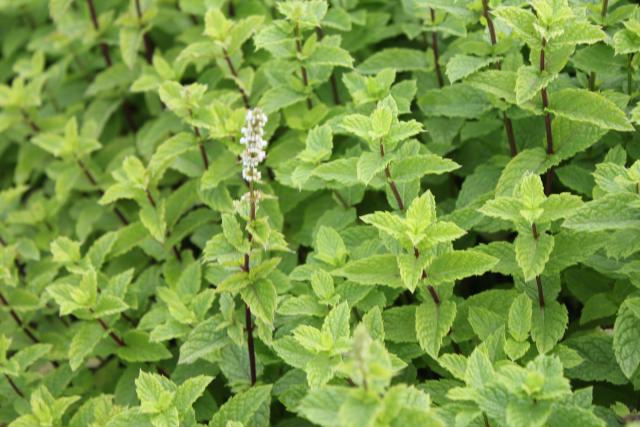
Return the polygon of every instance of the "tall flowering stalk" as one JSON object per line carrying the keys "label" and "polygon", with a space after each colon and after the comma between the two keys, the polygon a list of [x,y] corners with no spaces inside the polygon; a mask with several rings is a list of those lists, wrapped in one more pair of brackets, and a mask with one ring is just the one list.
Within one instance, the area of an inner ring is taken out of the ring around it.
{"label": "tall flowering stalk", "polygon": [[[261,173],[257,168],[259,164],[263,162],[266,157],[266,152],[267,142],[264,138],[264,128],[267,122],[267,117],[260,108],[249,109],[246,116],[245,125],[241,130],[243,135],[239,142],[245,146],[245,150],[242,155],[242,175],[249,188],[248,199],[250,208],[249,217],[249,223],[254,222],[256,218],[257,200],[254,185],[261,180]],[[250,365],[251,385],[256,384],[256,364],[253,334],[253,328],[250,304],[246,304],[245,313],[245,318],[248,340],[247,339]],[[253,238],[251,232],[248,232],[249,249],[244,256],[243,270],[249,274],[250,269],[250,259],[251,245]]]}
{"label": "tall flowering stalk", "polygon": [[[253,183],[261,180],[261,174],[256,167],[265,160],[266,154],[267,141],[264,140],[264,128],[267,122],[267,117],[260,108],[248,109],[245,124],[241,131],[243,135],[239,142],[246,147],[242,155],[243,173],[243,179],[248,182],[251,188]],[[250,198],[252,193],[250,190]]]}

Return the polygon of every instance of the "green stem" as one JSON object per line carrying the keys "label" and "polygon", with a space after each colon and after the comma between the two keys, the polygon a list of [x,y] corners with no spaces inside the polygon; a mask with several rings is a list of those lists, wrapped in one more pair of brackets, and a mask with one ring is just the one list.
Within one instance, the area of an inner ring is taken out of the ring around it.
{"label": "green stem", "polygon": [[333,192],[337,199],[344,209],[349,209],[350,207],[349,203],[346,200],[340,193],[338,190],[334,190]]}
{"label": "green stem", "polygon": [[[257,375],[255,351],[254,343],[252,315],[250,307],[247,303],[245,306],[245,321],[247,333],[247,348],[249,357],[251,385],[255,385],[257,380]],[[249,219],[250,223],[256,220],[256,204],[253,181],[249,181],[250,214]],[[246,273],[250,273],[250,255],[253,238],[252,234],[249,231],[247,237],[249,244],[249,251],[244,256],[244,262],[243,269]]]}
{"label": "green stem", "polygon": [[628,54],[627,75],[627,86],[628,94],[631,95],[633,91],[633,75],[632,62],[633,56],[632,54]]}
{"label": "green stem", "polygon": [[[504,125],[511,156],[514,157],[517,155],[517,147],[511,119],[507,116],[506,112],[503,112],[503,123]],[[490,14],[488,0],[482,0],[483,10],[483,15],[485,18],[489,32],[491,44],[495,47],[497,43],[497,38],[494,24]],[[501,68],[501,63],[497,62],[495,66],[499,71]]]}
{"label": "green stem", "polygon": [[[427,289],[431,297],[436,305],[438,306],[441,304],[441,300],[437,291],[432,285],[427,285]],[[421,280],[426,280],[428,276],[426,270],[423,269],[421,275]],[[418,247],[414,247],[414,255],[416,259],[419,258],[420,254]]]}
{"label": "green stem", "polygon": [[[228,68],[233,77],[238,78],[238,74],[233,64],[226,48],[223,51],[224,58]],[[242,97],[245,108],[249,109],[250,107],[249,97],[242,87],[238,86],[240,92]]]}
{"label": "green stem", "polygon": [[[98,183],[95,177],[88,168],[82,159],[77,158],[77,163],[80,168],[87,179],[94,187],[97,187],[101,195],[105,194],[102,189],[98,188]],[[114,212],[122,224],[126,226],[129,222],[121,211],[116,207],[114,207]]]}
{"label": "green stem", "polygon": [[[554,152],[554,145],[552,129],[552,120],[551,113],[546,111],[549,106],[547,88],[543,87],[541,90],[542,106],[545,124],[546,144],[546,151],[547,155],[552,155]],[[545,194],[550,194],[555,169],[551,168],[547,171],[545,185]],[[545,57],[546,39],[543,38],[540,53],[539,69],[542,73],[546,68],[545,61]]]}
{"label": "green stem", "polygon": [[10,305],[8,301],[1,292],[0,295],[0,303],[8,308],[10,315],[15,322],[20,328],[29,338],[33,343],[38,343],[40,342],[35,336],[27,327],[21,318],[17,313]]}
{"label": "green stem", "polygon": [[[405,206],[402,197],[395,182],[392,178],[388,164],[385,168],[385,176],[400,210],[404,212]],[[383,159],[385,155],[384,145],[380,142],[380,155]]]}
{"label": "green stem", "polygon": [[8,374],[4,374],[5,377],[9,383],[11,387],[16,394],[22,398],[25,398],[25,396],[23,392],[20,389],[14,382],[10,377]]}
{"label": "green stem", "polygon": [[[591,72],[589,76],[589,90],[594,91],[596,88],[596,74],[595,72]],[[608,0],[603,0],[602,2],[601,15],[602,18],[605,18],[607,14],[608,10]],[[603,27],[604,29],[604,24]]]}
{"label": "green stem", "polygon": [[[432,30],[431,34],[432,42],[432,47],[434,59],[435,69],[438,85],[441,89],[444,85],[444,81],[440,65],[440,56],[438,40],[437,32]],[[432,24],[435,23],[435,10],[431,8],[430,11],[430,15]]]}
{"label": "green stem", "polygon": [[[296,49],[299,54],[303,53],[302,52],[301,34],[299,25],[296,23],[295,30],[295,37]],[[304,83],[305,88],[309,87],[309,83],[307,71],[306,67],[301,63],[300,68],[302,79],[303,85]],[[313,103],[311,97],[307,97],[306,104],[307,102],[307,107],[310,111],[313,107]]]}
{"label": "green stem", "polygon": [[[335,105],[341,105],[341,100],[339,94],[337,80],[333,70],[330,77],[330,83],[332,94],[333,100]],[[319,25],[316,29],[317,36],[319,41],[323,39],[325,35],[324,30]]]}
{"label": "green stem", "polygon": [[[125,98],[123,102],[122,108],[127,124],[131,131],[135,131],[136,128],[135,123],[133,118],[133,114],[131,106]],[[91,17],[92,23],[96,32],[100,32],[100,27],[95,6],[93,0],[87,0],[88,5]],[[111,57],[108,46],[105,42],[100,42],[100,46],[103,58],[108,69],[113,65]]]}
{"label": "green stem", "polygon": [[[150,39],[147,32],[143,32],[143,39],[145,50],[145,58],[148,64],[152,64],[153,56],[153,44]],[[140,22],[142,18],[142,12],[140,2],[140,0],[135,0],[135,5],[137,16]]]}
{"label": "green stem", "polygon": [[601,15],[603,18],[606,17],[608,8],[608,0],[603,0],[602,4]]}
{"label": "green stem", "polygon": [[110,329],[108,325],[102,320],[102,319],[98,318],[96,320],[100,325],[103,330],[109,333],[110,338],[120,347],[124,347],[127,345],[124,341],[120,336]]}
{"label": "green stem", "polygon": [[193,128],[198,141],[199,148],[205,171],[209,168],[209,161],[208,156],[205,149],[203,140],[200,131],[195,125]]}
{"label": "green stem", "polygon": [[[89,9],[93,26],[97,33],[100,31],[100,27],[98,19],[97,14],[93,0],[87,0],[87,2]],[[100,46],[103,58],[108,68],[112,66],[112,61],[109,50],[108,45],[104,42],[100,42]]]}
{"label": "green stem", "polygon": [[[540,308],[545,308],[545,300],[544,293],[540,276],[539,275],[535,277],[538,295],[538,299]],[[533,238],[537,241],[540,236],[535,223],[531,223],[531,227]]]}

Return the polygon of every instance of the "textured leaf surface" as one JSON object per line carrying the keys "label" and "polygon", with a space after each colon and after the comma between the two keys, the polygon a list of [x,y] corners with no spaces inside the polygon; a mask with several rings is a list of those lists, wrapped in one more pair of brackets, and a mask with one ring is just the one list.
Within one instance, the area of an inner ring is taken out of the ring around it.
{"label": "textured leaf surface", "polygon": [[451,301],[444,301],[440,304],[436,304],[433,300],[428,299],[416,308],[416,334],[419,343],[422,349],[433,358],[437,359],[442,343],[443,339],[449,331],[454,321],[456,314],[456,305]]}
{"label": "textured leaf surface", "polygon": [[640,298],[629,298],[621,305],[614,327],[614,337],[613,346],[616,358],[620,367],[625,375],[630,379],[640,364]]}
{"label": "textured leaf surface", "polygon": [[555,301],[550,301],[545,304],[544,308],[536,307],[533,310],[531,333],[533,339],[539,352],[544,353],[550,352],[564,334],[567,327],[568,319],[567,310],[565,306]]}
{"label": "textured leaf surface", "polygon": [[498,261],[496,258],[474,250],[467,250],[465,251],[455,251],[446,253],[436,258],[428,268],[428,279],[430,283],[439,284],[457,280],[471,276],[480,275],[490,270]]}
{"label": "textured leaf surface", "polygon": [[614,103],[601,95],[596,93],[578,89],[565,89],[551,94],[549,110],[559,116],[567,118],[571,120],[592,124],[605,129],[611,129],[621,131],[633,131],[634,129],[623,111]]}
{"label": "textured leaf surface", "polygon": [[564,221],[563,226],[573,229],[583,231],[592,231],[614,230],[630,228],[640,228],[640,210],[628,207],[637,199],[634,195],[621,193],[619,194],[611,194],[587,203],[581,208],[576,211],[576,214]]}
{"label": "textured leaf surface", "polygon": [[232,421],[237,421],[247,425],[256,415],[261,406],[270,399],[272,386],[268,385],[264,385],[251,388],[244,392],[237,394],[224,404],[209,422],[209,427],[225,427],[227,422]]}
{"label": "textured leaf surface", "polygon": [[419,97],[418,104],[423,112],[427,115],[434,116],[473,118],[478,117],[489,109],[489,105],[483,93],[466,84],[459,83],[440,89],[427,91]]}
{"label": "textured leaf surface", "polygon": [[519,234],[515,241],[515,245],[516,259],[522,270],[525,280],[528,281],[533,279],[544,271],[545,266],[549,259],[554,246],[554,238],[546,234],[539,235],[538,240],[529,234],[525,234]]}
{"label": "textured leaf surface", "polygon": [[373,74],[388,68],[392,68],[398,71],[413,71],[427,68],[427,58],[423,51],[403,48],[389,48],[376,53],[368,58],[356,68],[361,72],[365,74]]}
{"label": "textured leaf surface", "polygon": [[452,83],[462,79],[487,66],[498,61],[494,58],[484,58],[459,54],[452,57],[447,64],[446,71],[447,76]]}

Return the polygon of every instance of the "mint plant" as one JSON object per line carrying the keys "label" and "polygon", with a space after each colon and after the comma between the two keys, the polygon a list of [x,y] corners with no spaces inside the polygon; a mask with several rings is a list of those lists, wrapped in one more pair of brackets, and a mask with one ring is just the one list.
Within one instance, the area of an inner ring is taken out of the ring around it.
{"label": "mint plant", "polygon": [[638,4],[630,0],[206,0],[0,0],[0,371],[0,426],[222,426],[589,426],[635,425],[640,420],[637,393],[640,383],[640,151],[637,144],[640,31]]}

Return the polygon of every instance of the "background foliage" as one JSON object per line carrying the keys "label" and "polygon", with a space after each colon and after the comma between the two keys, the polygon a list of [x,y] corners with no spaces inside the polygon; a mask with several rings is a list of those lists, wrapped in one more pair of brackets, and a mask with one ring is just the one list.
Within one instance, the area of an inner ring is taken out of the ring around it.
{"label": "background foliage", "polygon": [[[0,303],[0,425],[14,426],[399,426],[616,426],[637,422],[640,373],[640,146],[634,126],[640,123],[638,68],[640,64],[640,10],[629,0],[306,0],[0,0]],[[248,109],[259,107],[266,115],[267,158],[256,170],[246,156],[247,137],[263,133],[260,121],[245,123]]]}

